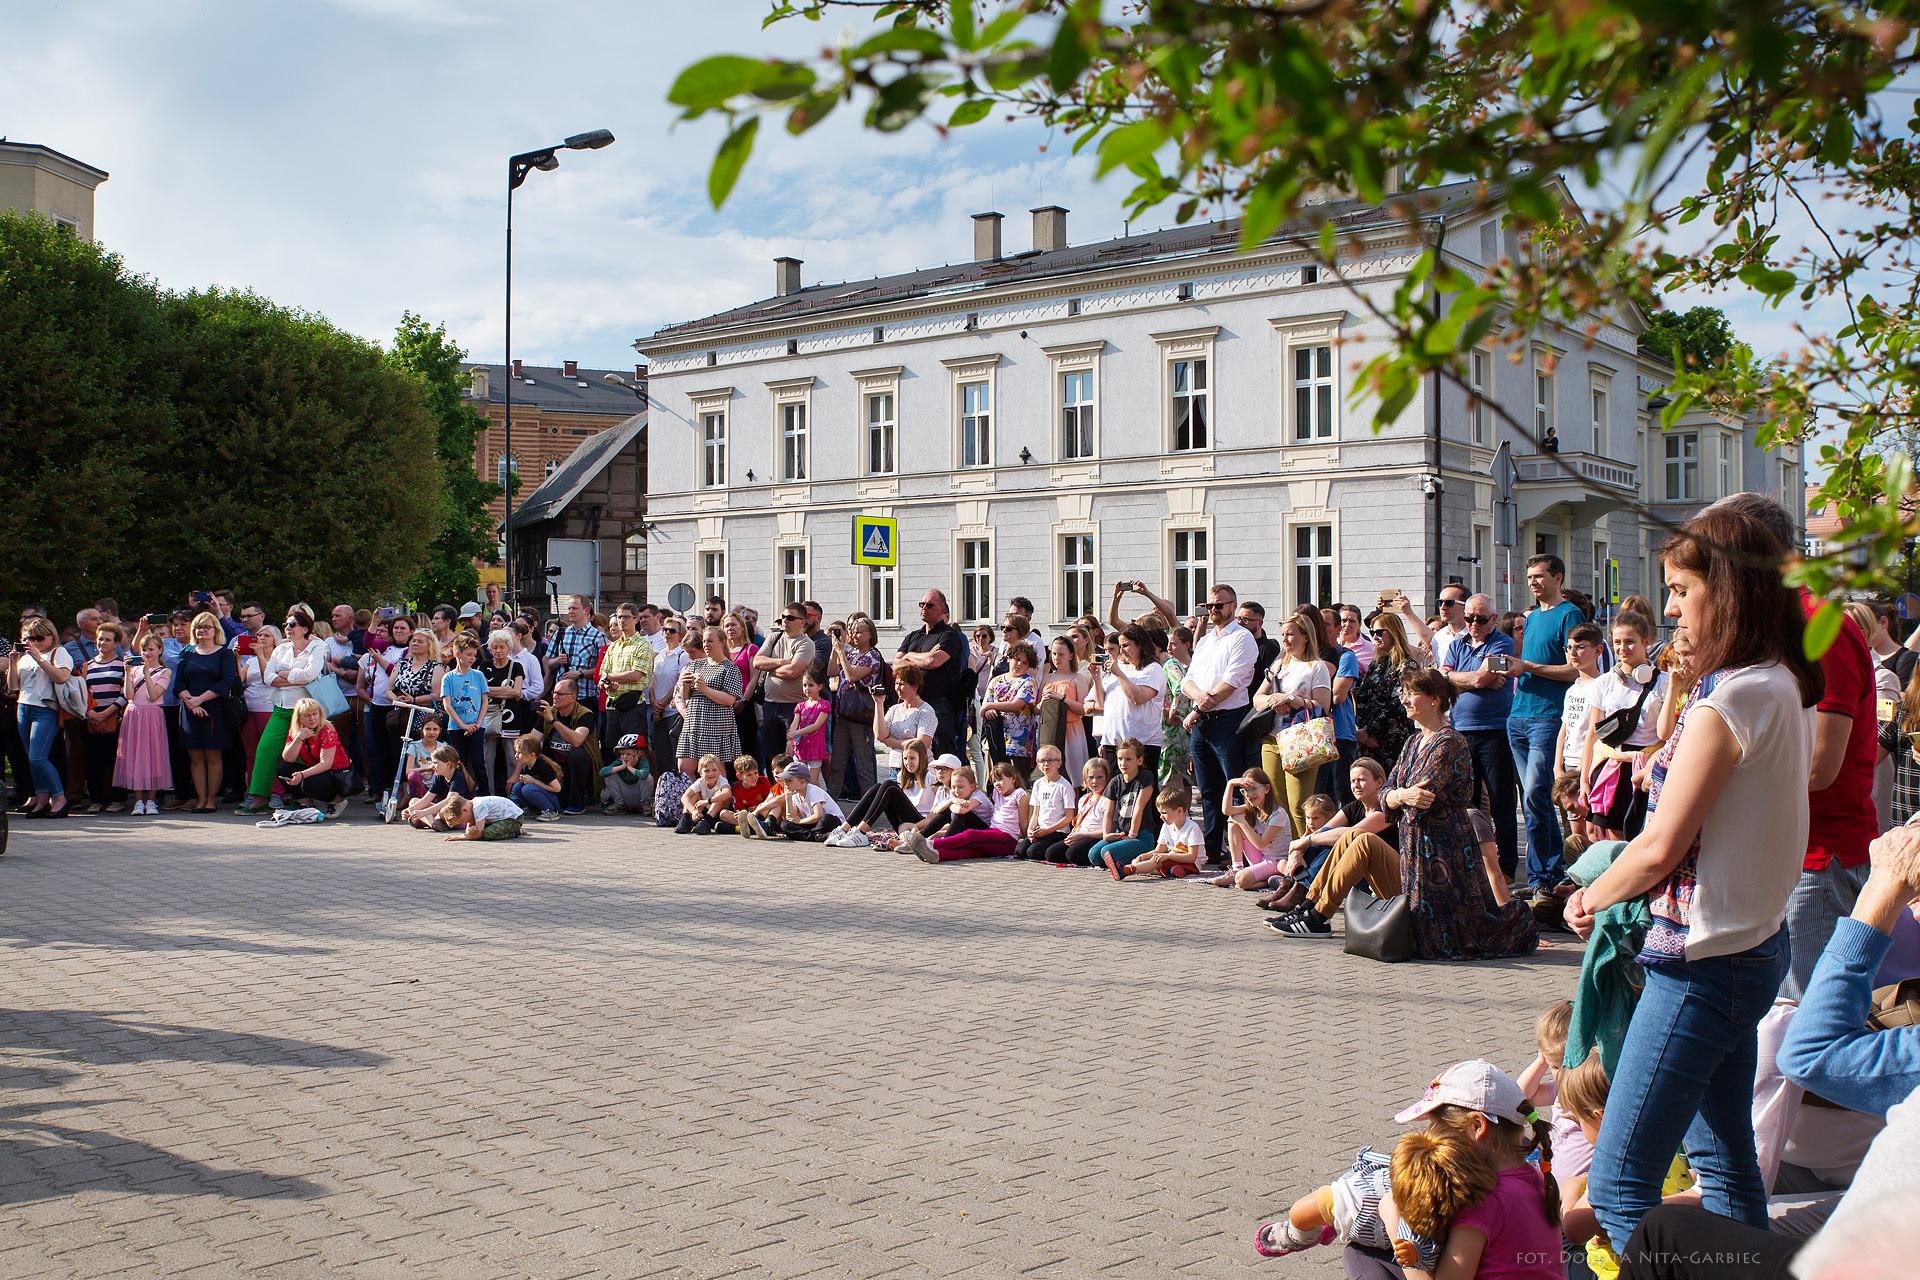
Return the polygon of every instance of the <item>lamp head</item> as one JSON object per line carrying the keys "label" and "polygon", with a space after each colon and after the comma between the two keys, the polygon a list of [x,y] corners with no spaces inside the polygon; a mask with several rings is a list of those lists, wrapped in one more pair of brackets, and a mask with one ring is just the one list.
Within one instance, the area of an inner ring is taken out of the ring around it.
{"label": "lamp head", "polygon": [[615,141],[614,135],[605,128],[567,137],[563,145],[569,149],[599,149],[611,144]]}

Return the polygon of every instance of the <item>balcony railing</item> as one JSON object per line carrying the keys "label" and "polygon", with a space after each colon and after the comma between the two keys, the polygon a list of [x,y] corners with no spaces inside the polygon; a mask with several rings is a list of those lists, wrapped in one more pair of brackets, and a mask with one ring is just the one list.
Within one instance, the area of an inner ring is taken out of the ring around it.
{"label": "balcony railing", "polygon": [[1520,483],[1567,483],[1573,480],[1628,493],[1637,492],[1636,465],[1584,453],[1562,452],[1556,455],[1540,454],[1518,456],[1514,459]]}

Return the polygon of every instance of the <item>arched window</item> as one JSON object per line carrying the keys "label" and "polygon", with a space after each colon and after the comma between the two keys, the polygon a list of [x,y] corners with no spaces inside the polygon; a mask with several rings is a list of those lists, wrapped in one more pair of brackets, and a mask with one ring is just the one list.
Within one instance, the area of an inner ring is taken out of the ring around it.
{"label": "arched window", "polygon": [[627,536],[624,542],[624,569],[628,572],[643,572],[646,567],[645,534],[637,532]]}

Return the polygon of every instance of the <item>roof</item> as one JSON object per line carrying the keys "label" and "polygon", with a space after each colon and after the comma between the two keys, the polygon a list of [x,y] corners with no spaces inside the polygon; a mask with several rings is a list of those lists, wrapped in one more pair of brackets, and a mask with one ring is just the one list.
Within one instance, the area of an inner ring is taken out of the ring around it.
{"label": "roof", "polygon": [[[579,368],[573,378],[566,377],[564,367],[536,367],[522,363],[522,380],[513,383],[513,401],[516,406],[527,406],[545,413],[575,413],[625,417],[634,411],[638,403],[633,390],[605,382],[605,374],[612,372],[632,382],[635,376],[633,368],[613,370]],[[462,362],[462,372],[483,369],[487,371],[488,403],[495,405],[504,405],[508,373],[505,365]]]}
{"label": "roof", "polygon": [[[93,186],[110,178],[108,172],[41,144],[18,143],[0,137],[0,163],[18,163],[29,157],[35,160],[52,160],[79,170],[84,175],[93,179]],[[85,180],[75,175],[67,176],[75,176],[77,180]]]}
{"label": "roof", "polygon": [[515,529],[556,517],[603,468],[646,427],[647,414],[643,411],[582,441],[552,475],[514,506],[509,524]]}
{"label": "roof", "polygon": [[[670,341],[704,330],[770,322],[789,321],[983,286],[1028,282],[1168,259],[1208,255],[1230,256],[1240,253],[1240,219],[1189,225],[1049,251],[1032,251],[990,260],[973,261],[854,282],[814,285],[698,319],[660,328],[651,337]],[[1342,232],[1385,231],[1404,223],[1408,199],[1419,199],[1419,217],[1439,218],[1470,204],[1481,188],[1477,182],[1463,182],[1405,193],[1374,206],[1352,198],[1315,206],[1316,218],[1330,218]],[[1299,219],[1277,230],[1271,242],[1294,238],[1319,226]]]}

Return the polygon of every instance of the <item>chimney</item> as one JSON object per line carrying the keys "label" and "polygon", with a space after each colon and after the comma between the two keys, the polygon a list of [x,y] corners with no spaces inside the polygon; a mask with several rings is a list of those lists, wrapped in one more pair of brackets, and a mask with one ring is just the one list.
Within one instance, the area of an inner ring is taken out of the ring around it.
{"label": "chimney", "polygon": [[635,380],[641,382],[647,382],[649,375],[648,366],[643,364],[637,364],[634,366],[635,374]]}
{"label": "chimney", "polygon": [[791,257],[775,258],[776,272],[776,296],[782,296],[797,292],[801,289],[801,268],[804,261]]}
{"label": "chimney", "polygon": [[563,364],[564,376],[569,379],[577,379],[579,375],[578,362],[574,360],[565,360]]}
{"label": "chimney", "polygon": [[519,358],[512,361],[512,376],[516,378],[521,378],[524,376],[522,372],[522,362]]}
{"label": "chimney", "polygon": [[470,389],[470,394],[475,398],[483,400],[489,399],[489,372],[486,366],[478,366],[472,370]]}
{"label": "chimney", "polygon": [[1047,206],[1031,210],[1033,218],[1033,250],[1045,252],[1067,247],[1066,222],[1068,210],[1058,206]]}
{"label": "chimney", "polygon": [[1002,231],[1003,215],[995,212],[973,215],[974,229],[974,261],[992,261],[1002,258]]}

